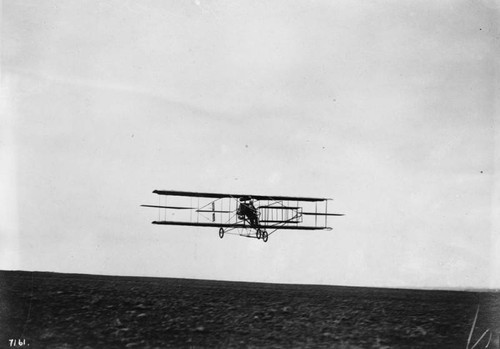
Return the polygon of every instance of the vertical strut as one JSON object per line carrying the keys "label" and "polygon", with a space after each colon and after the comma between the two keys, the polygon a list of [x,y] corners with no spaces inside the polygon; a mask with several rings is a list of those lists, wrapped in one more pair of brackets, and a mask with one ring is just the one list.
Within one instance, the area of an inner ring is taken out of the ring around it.
{"label": "vertical strut", "polygon": [[[165,196],[165,206],[168,206],[168,196]],[[167,209],[165,209],[165,220],[167,220]]]}
{"label": "vertical strut", "polygon": [[325,200],[325,229],[327,226],[327,220],[328,214],[327,216],[328,210],[328,200]]}
{"label": "vertical strut", "polygon": [[317,202],[315,202],[315,226],[317,226]]}
{"label": "vertical strut", "polygon": [[297,209],[296,210],[296,216],[297,216],[296,220],[297,224],[296,222],[297,227],[299,224],[299,203],[297,200],[296,205]]}
{"label": "vertical strut", "polygon": [[215,202],[212,202],[212,222],[215,222],[215,211],[214,213],[215,209]]}

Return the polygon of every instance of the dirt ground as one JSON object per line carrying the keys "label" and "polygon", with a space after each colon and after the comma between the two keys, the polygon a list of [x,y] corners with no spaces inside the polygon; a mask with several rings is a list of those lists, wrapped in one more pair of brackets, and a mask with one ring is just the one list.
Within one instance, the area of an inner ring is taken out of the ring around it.
{"label": "dirt ground", "polygon": [[205,348],[224,347],[305,348],[465,348],[478,305],[479,314],[473,336],[473,342],[490,329],[476,348],[485,348],[489,340],[489,348],[500,348],[498,334],[500,330],[500,293],[489,292],[427,291],[321,286],[260,284],[160,278],[121,277],[29,272],[0,271],[0,349],[14,344],[31,348]]}

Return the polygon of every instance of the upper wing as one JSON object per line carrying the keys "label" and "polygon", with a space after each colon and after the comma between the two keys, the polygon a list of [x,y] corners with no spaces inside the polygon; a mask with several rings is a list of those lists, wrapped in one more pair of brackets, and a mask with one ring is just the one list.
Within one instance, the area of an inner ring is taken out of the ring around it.
{"label": "upper wing", "polygon": [[330,213],[312,212],[303,212],[300,214],[304,215],[319,216],[343,216],[346,214]]}
{"label": "upper wing", "polygon": [[172,209],[196,209],[193,207],[175,206],[171,206],[155,205],[148,205],[144,204],[140,206],[143,207],[159,208]]}
{"label": "upper wing", "polygon": [[285,201],[304,201],[313,202],[331,200],[327,198],[304,197],[284,196],[258,195],[240,194],[228,194],[216,193],[196,192],[180,191],[162,190],[154,190],[153,193],[160,195],[170,195],[175,196],[194,197],[217,198],[236,198],[240,199],[243,198],[247,199],[251,198],[257,200]]}

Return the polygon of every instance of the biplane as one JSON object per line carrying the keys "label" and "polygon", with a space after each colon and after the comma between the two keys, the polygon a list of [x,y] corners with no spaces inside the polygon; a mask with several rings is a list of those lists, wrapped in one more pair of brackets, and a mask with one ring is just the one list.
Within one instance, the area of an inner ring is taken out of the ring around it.
{"label": "biplane", "polygon": [[208,227],[218,228],[220,239],[227,234],[232,234],[252,238],[261,239],[266,243],[270,235],[279,230],[332,230],[328,225],[328,216],[344,216],[341,214],[328,212],[328,202],[333,199],[310,197],[276,196],[240,194],[231,194],[162,190],[154,190],[153,193],[158,195],[158,205],[140,205],[143,207],[158,208],[158,219],[151,224],[165,225]]}

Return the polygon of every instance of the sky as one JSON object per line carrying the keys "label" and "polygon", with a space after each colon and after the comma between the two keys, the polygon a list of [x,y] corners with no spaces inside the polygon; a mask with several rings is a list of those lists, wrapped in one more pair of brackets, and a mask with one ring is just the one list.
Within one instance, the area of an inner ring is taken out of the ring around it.
{"label": "sky", "polygon": [[[3,0],[1,9],[0,246],[0,269],[290,283],[419,288],[500,288],[500,209],[498,148],[500,3],[496,1],[376,1],[367,3],[347,1],[152,1],[109,0],[105,1]],[[217,229],[151,225],[158,216],[157,210],[141,208],[140,204],[157,204],[156,189],[275,195],[331,197],[330,211],[346,214],[329,220],[333,231],[280,231],[266,242],[232,236],[219,240]]]}

